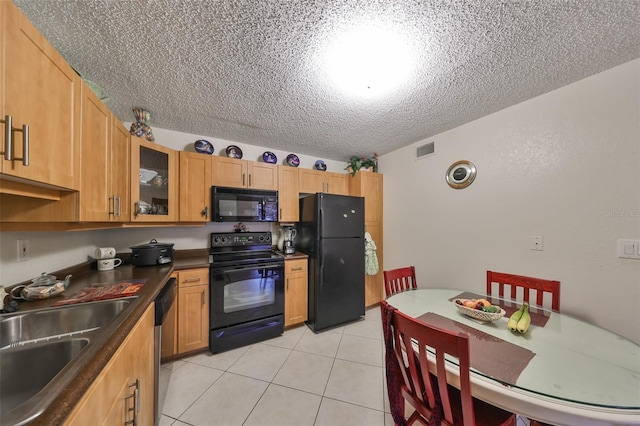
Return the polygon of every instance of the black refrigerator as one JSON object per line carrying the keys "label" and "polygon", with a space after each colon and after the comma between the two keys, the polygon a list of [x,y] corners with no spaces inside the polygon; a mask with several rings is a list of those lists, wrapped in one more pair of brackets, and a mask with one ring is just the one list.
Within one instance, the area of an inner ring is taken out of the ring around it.
{"label": "black refrigerator", "polygon": [[318,193],[300,198],[300,220],[297,225],[296,249],[309,255],[308,280],[308,319],[307,324],[315,333],[359,318],[365,314],[364,198],[322,193]]}

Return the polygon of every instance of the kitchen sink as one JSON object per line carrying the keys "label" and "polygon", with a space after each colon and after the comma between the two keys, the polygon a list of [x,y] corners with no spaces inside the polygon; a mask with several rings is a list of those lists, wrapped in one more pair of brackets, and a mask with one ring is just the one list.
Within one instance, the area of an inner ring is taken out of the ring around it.
{"label": "kitchen sink", "polygon": [[137,296],[127,298],[85,303],[75,305],[35,310],[0,316],[0,424],[22,425],[34,420],[43,412],[86,364],[133,309]]}
{"label": "kitchen sink", "polygon": [[62,307],[30,311],[4,318],[0,318],[0,350],[13,346],[61,337],[91,331],[107,325],[132,302],[131,298],[126,298],[80,304]]}
{"label": "kitchen sink", "polygon": [[33,397],[50,383],[55,376],[77,356],[89,343],[89,338],[71,338],[64,340],[48,342],[7,350],[0,353],[0,395],[3,412],[8,412],[12,410]]}

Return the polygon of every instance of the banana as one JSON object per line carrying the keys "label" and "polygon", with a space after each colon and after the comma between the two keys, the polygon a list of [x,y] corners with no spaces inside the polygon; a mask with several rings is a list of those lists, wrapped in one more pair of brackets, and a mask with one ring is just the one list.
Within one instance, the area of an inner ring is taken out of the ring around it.
{"label": "banana", "polygon": [[517,325],[523,313],[524,308],[524,304],[520,309],[514,312],[510,317],[507,325],[510,331],[516,331],[517,329]]}
{"label": "banana", "polygon": [[527,331],[529,327],[531,322],[531,318],[528,309],[528,304],[524,302],[523,307],[523,312],[520,318],[517,323],[516,327],[518,332],[523,333]]}

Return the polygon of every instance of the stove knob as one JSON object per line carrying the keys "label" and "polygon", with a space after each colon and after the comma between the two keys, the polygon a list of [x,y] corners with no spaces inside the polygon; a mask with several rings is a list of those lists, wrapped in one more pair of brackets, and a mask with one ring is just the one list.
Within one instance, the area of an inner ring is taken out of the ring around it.
{"label": "stove knob", "polygon": [[270,242],[271,236],[268,234],[264,236],[264,240],[268,242],[269,240]]}
{"label": "stove knob", "polygon": [[259,239],[262,243],[265,239],[266,238],[262,235],[261,236],[260,234]]}
{"label": "stove knob", "polygon": [[227,239],[227,237],[222,237],[221,239],[222,243],[226,243]]}
{"label": "stove knob", "polygon": [[216,237],[213,238],[213,240],[214,244],[218,244],[220,240],[220,238],[216,236]]}

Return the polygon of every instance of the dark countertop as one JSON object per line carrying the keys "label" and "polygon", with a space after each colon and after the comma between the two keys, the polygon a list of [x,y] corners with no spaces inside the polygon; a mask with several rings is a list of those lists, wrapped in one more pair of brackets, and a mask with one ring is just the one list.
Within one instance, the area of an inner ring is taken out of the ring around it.
{"label": "dark countertop", "polygon": [[62,295],[38,301],[26,302],[20,302],[19,310],[23,311],[49,307],[60,300],[72,295],[86,286],[97,283],[115,283],[121,281],[146,278],[146,282],[137,293],[138,298],[133,309],[123,320],[115,331],[96,352],[94,356],[82,361],[84,365],[74,379],[62,390],[57,398],[30,424],[35,425],[43,425],[62,424],[121,345],[150,304],[154,302],[155,298],[174,270],[182,270],[198,268],[209,268],[208,251],[205,249],[180,252],[175,251],[173,263],[159,266],[135,267],[128,264],[124,264],[111,271],[97,272],[95,262],[90,262],[52,273],[60,280],[68,273],[72,273],[71,284]]}
{"label": "dark countertop", "polygon": [[[71,283],[62,295],[38,301],[20,302],[20,311],[51,307],[55,303],[72,295],[86,286],[97,283],[107,284],[136,279],[148,279],[136,295],[138,296],[135,306],[114,332],[92,357],[83,361],[82,369],[70,383],[62,390],[57,398],[30,424],[41,425],[62,424],[121,345],[147,308],[153,301],[174,270],[175,271],[209,267],[209,256],[208,249],[176,251],[172,263],[158,266],[136,267],[128,264],[128,254],[117,254],[125,263],[111,271],[97,271],[95,261],[82,264],[51,273],[61,280],[68,274],[72,274]],[[309,258],[305,253],[297,252],[289,255],[282,254],[285,260]]]}
{"label": "dark countertop", "polygon": [[296,251],[295,253],[291,254],[285,254],[277,250],[275,252],[283,256],[285,261],[287,260],[298,259],[307,259],[308,255],[304,253]]}

